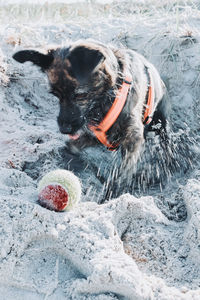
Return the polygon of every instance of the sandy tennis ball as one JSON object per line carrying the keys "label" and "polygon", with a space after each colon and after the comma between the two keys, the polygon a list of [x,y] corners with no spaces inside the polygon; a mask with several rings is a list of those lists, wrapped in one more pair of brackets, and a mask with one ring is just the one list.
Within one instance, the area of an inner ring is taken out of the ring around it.
{"label": "sandy tennis ball", "polygon": [[38,185],[38,193],[39,191],[38,199],[40,204],[45,207],[52,210],[59,211],[64,211],[72,209],[77,203],[80,199],[81,195],[81,184],[77,176],[70,171],[69,170],[57,169],[46,174],[40,181]]}

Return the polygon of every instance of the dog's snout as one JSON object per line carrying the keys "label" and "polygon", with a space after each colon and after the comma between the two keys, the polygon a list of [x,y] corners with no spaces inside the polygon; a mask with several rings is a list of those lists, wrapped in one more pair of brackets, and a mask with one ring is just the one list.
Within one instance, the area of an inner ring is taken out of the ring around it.
{"label": "dog's snout", "polygon": [[73,134],[75,133],[83,126],[84,122],[84,117],[82,116],[80,111],[79,108],[69,106],[68,109],[66,109],[62,107],[60,108],[60,112],[57,120],[58,122],[59,128],[61,133],[66,134]]}

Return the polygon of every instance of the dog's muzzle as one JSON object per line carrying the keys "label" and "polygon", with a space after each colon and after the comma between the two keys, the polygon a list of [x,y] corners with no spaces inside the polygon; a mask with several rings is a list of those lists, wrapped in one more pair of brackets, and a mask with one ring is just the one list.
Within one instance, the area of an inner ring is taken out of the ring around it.
{"label": "dog's muzzle", "polygon": [[61,134],[67,134],[74,135],[84,124],[85,120],[81,113],[81,112],[78,106],[61,106],[60,108],[60,112],[58,117],[57,120]]}

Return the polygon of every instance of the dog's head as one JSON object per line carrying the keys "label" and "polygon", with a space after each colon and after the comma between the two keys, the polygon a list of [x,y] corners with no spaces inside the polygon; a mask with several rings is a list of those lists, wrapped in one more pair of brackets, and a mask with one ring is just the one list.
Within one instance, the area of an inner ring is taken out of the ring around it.
{"label": "dog's head", "polygon": [[19,62],[22,63],[29,61],[40,67],[42,71],[46,73],[48,77],[51,91],[60,101],[60,110],[58,118],[58,123],[60,131],[65,134],[75,135],[78,131],[79,132],[90,123],[99,122],[98,118],[101,119],[102,110],[105,111],[105,97],[108,97],[110,91],[116,82],[116,69],[117,62],[115,56],[107,51],[101,44],[86,42],[78,42],[67,48],[50,49],[47,54],[43,54],[37,51],[29,50],[20,51],[14,54],[13,58]]}

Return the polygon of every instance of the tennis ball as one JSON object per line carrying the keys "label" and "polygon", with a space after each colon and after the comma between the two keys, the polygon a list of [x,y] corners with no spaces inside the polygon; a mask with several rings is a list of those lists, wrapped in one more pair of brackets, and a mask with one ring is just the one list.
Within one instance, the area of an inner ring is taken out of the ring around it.
{"label": "tennis ball", "polygon": [[67,211],[71,209],[79,202],[81,195],[81,184],[77,176],[76,176],[69,170],[58,169],[52,171],[48,173],[39,181],[38,188],[39,195],[38,196],[39,203],[43,206],[49,209],[57,211]]}

